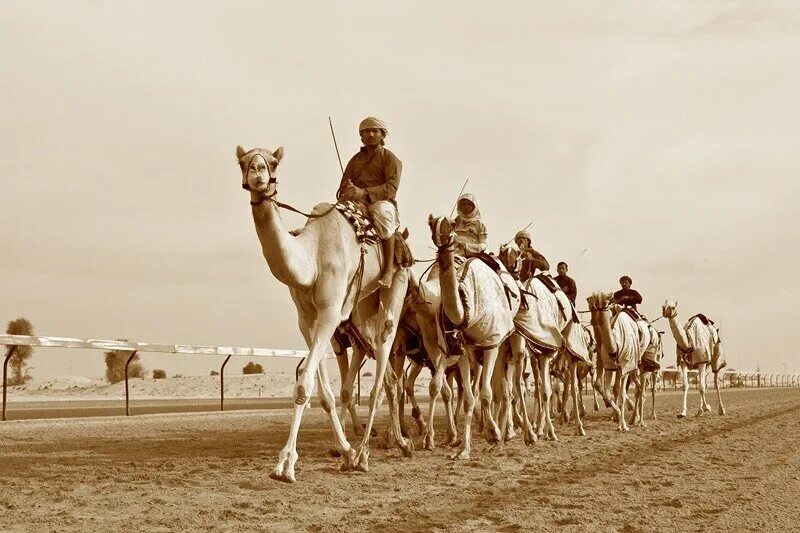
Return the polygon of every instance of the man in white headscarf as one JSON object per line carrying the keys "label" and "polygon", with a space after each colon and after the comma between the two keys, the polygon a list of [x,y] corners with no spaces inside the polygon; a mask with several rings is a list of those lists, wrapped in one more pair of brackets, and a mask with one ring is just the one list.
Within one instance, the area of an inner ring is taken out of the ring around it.
{"label": "man in white headscarf", "polygon": [[474,196],[472,194],[466,193],[459,198],[457,204],[457,214],[453,230],[456,234],[455,239],[455,252],[465,257],[471,257],[486,251],[488,234],[486,227],[481,220],[481,214]]}
{"label": "man in white headscarf", "polygon": [[368,117],[359,124],[359,132],[363,145],[359,152],[354,155],[346,166],[337,195],[337,199],[361,202],[367,205],[375,229],[382,241],[384,261],[383,270],[379,281],[382,287],[390,286],[394,273],[395,234],[399,227],[399,215],[396,202],[396,196],[403,164],[393,153],[384,147],[384,140],[388,133],[388,128],[382,120],[374,117]]}

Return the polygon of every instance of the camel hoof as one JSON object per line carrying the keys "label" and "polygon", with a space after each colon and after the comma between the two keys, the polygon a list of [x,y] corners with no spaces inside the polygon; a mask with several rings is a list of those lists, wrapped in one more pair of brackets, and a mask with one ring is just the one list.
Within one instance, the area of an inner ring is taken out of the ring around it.
{"label": "camel hoof", "polygon": [[415,447],[413,440],[409,439],[404,439],[403,441],[397,442],[402,452],[404,457],[412,457],[412,453]]}
{"label": "camel hoof", "polygon": [[408,432],[406,428],[401,428],[401,436],[405,438],[409,438],[409,436]]}
{"label": "camel hoof", "polygon": [[531,430],[524,433],[523,441],[526,446],[529,446],[535,444],[538,440],[538,438],[536,434]]}
{"label": "camel hoof", "polygon": [[337,458],[341,457],[341,453],[335,448],[330,448],[328,451],[328,455],[333,458]]}
{"label": "camel hoof", "polygon": [[453,448],[460,447],[462,443],[462,440],[457,436],[451,436],[446,444],[448,446]]}
{"label": "camel hoof", "polygon": [[496,428],[486,433],[485,437],[488,443],[492,445],[499,444],[502,440],[500,432],[498,428]]}
{"label": "camel hoof", "polygon": [[360,448],[356,454],[353,465],[352,469],[360,472],[369,473],[369,466],[368,462],[369,458],[369,448],[365,446]]}
{"label": "camel hoof", "polygon": [[287,483],[293,483],[297,480],[294,475],[290,473],[284,473],[276,469],[270,475],[271,479]]}
{"label": "camel hoof", "polygon": [[587,435],[583,427],[579,427],[577,431],[577,435],[582,437]]}
{"label": "camel hoof", "polygon": [[680,412],[677,416],[677,418],[686,418],[687,416],[685,412]]}
{"label": "camel hoof", "polygon": [[517,435],[516,431],[512,429],[509,429],[505,437],[505,442],[509,442],[514,439]]}
{"label": "camel hoof", "polygon": [[348,451],[341,455],[340,471],[345,472],[352,470],[356,459],[356,450],[351,447]]}
{"label": "camel hoof", "polygon": [[655,414],[654,414],[650,416],[650,420],[653,421],[653,420],[657,420],[657,418]]}
{"label": "camel hoof", "polygon": [[421,435],[425,434],[427,431],[427,424],[424,422],[418,422],[417,426],[418,428],[418,434]]}
{"label": "camel hoof", "polygon": [[423,439],[423,444],[422,449],[428,451],[435,451],[434,435],[429,432],[424,434]]}
{"label": "camel hoof", "polygon": [[460,450],[458,453],[452,454],[448,456],[450,460],[456,461],[457,460],[467,460],[471,457],[469,451],[465,450]]}
{"label": "camel hoof", "polygon": [[724,416],[726,413],[726,411],[723,406],[718,409],[718,413],[720,416]]}

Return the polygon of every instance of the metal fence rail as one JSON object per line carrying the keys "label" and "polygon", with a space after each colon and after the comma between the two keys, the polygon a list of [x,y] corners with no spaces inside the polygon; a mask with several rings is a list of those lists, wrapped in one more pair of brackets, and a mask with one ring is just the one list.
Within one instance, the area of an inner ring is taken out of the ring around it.
{"label": "metal fence rail", "polygon": [[224,410],[224,368],[232,356],[272,357],[299,358],[298,370],[309,351],[301,350],[192,345],[176,345],[132,342],[126,341],[50,337],[15,335],[0,335],[0,344],[7,347],[3,368],[2,411],[2,420],[6,421],[7,387],[7,367],[17,347],[24,346],[74,348],[127,351],[131,352],[125,364],[125,405],[126,415],[130,415],[129,402],[129,383],[128,368],[134,356],[139,352],[183,354],[190,355],[211,355],[226,356],[220,368],[220,410]]}

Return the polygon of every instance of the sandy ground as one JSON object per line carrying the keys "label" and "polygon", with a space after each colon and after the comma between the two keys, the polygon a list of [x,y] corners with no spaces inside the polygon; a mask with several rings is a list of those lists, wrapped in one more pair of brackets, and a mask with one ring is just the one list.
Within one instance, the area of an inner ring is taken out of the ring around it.
{"label": "sandy ground", "polygon": [[[223,531],[539,531],[787,531],[800,529],[800,388],[725,391],[728,416],[709,415],[681,420],[674,418],[680,396],[668,393],[659,397],[659,419],[625,434],[618,434],[605,412],[588,414],[587,437],[572,436],[572,431],[559,426],[561,440],[525,447],[519,438],[490,454],[483,441],[476,439],[471,460],[456,463],[446,460],[444,448],[403,459],[397,451],[373,448],[369,474],[338,472],[338,462],[327,455],[332,433],[323,411],[313,408],[306,413],[299,440],[298,484],[287,485],[268,478],[287,433],[289,410],[35,421],[11,421],[0,426],[0,531],[71,531],[94,532],[117,530],[168,531],[204,530]],[[379,426],[385,427],[385,409]]]}

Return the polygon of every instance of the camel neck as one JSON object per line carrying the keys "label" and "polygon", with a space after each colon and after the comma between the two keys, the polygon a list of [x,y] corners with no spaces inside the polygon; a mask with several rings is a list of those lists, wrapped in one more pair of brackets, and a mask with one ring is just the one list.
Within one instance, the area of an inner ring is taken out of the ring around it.
{"label": "camel neck", "polygon": [[314,281],[314,274],[309,257],[309,251],[304,248],[297,238],[288,233],[284,226],[274,202],[265,200],[262,204],[252,206],[252,213],[257,234],[262,247],[263,254],[273,275],[281,282],[290,287],[302,290],[311,286]]}

